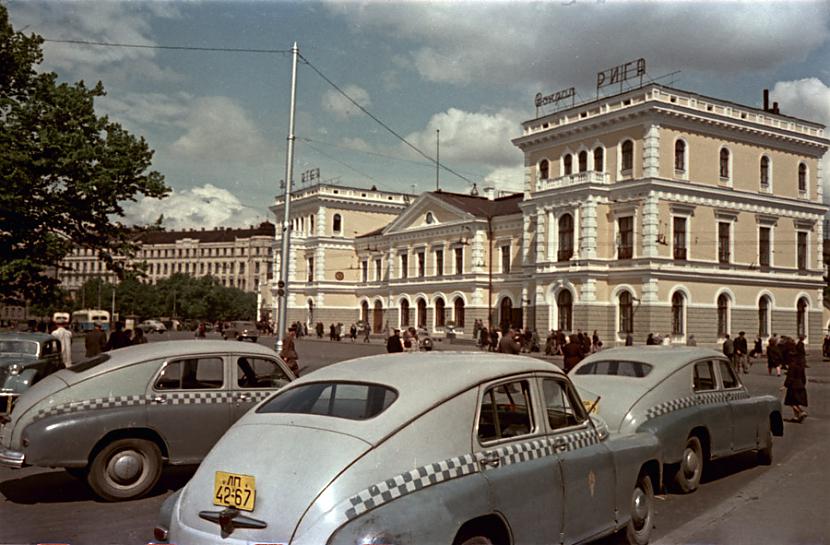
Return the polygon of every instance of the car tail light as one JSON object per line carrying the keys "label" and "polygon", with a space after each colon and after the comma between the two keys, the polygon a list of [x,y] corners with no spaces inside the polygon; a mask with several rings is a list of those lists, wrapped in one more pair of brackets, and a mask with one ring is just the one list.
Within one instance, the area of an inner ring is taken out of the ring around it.
{"label": "car tail light", "polygon": [[168,530],[164,528],[156,526],[153,531],[154,538],[159,541],[166,541],[168,536]]}

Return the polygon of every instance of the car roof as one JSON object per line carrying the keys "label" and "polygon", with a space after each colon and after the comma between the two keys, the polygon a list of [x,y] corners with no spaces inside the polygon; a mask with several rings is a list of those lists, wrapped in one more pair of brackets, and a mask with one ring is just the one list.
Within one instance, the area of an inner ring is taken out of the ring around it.
{"label": "car roof", "polygon": [[32,341],[43,342],[49,340],[55,340],[56,338],[50,334],[39,332],[0,332],[0,340],[13,340]]}
{"label": "car roof", "polygon": [[103,353],[109,356],[108,360],[90,369],[78,373],[69,369],[59,371],[60,377],[69,382],[76,382],[80,379],[84,379],[122,367],[145,361],[164,359],[178,356],[223,353],[242,353],[275,357],[277,353],[272,349],[257,343],[242,343],[219,340],[171,340],[169,341],[156,341],[122,348]]}
{"label": "car roof", "polygon": [[570,373],[576,375],[579,368],[584,366],[591,362],[613,359],[628,361],[636,361],[650,364],[653,370],[644,377],[635,380],[644,385],[655,385],[690,362],[705,358],[723,357],[722,353],[708,348],[685,346],[646,346],[613,348],[599,351],[582,360]]}
{"label": "car roof", "polygon": [[291,384],[301,384],[305,382],[340,381],[371,382],[390,386],[402,394],[420,389],[427,385],[432,399],[447,397],[489,380],[508,375],[523,372],[552,372],[565,375],[555,364],[529,357],[470,351],[431,351],[426,352],[384,354],[358,358],[329,365],[299,379]]}

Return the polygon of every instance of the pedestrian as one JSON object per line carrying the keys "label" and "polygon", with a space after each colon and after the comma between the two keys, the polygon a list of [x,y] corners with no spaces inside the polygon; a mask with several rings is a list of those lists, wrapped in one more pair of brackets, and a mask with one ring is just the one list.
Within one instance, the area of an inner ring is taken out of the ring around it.
{"label": "pedestrian", "polygon": [[823,358],[830,358],[830,333],[826,335],[825,336],[823,342],[823,347],[822,352]]}
{"label": "pedestrian", "polygon": [[740,331],[738,336],[734,341],[734,348],[736,363],[735,361],[736,372],[743,371],[744,374],[748,374],[749,370],[748,355],[748,346],[744,331]]}
{"label": "pedestrian", "polygon": [[583,357],[583,349],[581,344],[575,335],[571,335],[568,340],[567,344],[563,348],[563,352],[564,358],[563,363],[564,371],[567,373],[576,366]]}
{"label": "pedestrian", "polygon": [[[790,363],[788,367],[786,379],[782,388],[786,390],[784,404],[791,407],[793,411],[793,421],[801,423],[807,415],[806,407],[808,406],[808,400],[806,388],[807,381],[806,372],[806,355],[798,353],[800,349],[796,348],[796,356]],[[799,342],[803,349],[803,335],[800,335]]]}
{"label": "pedestrian", "polygon": [[317,322],[316,326],[316,330],[317,336],[319,339],[323,339],[324,329],[324,324],[321,322]]}
{"label": "pedestrian", "polygon": [[625,346],[633,346],[633,336],[631,332],[628,332],[626,335],[625,342]]}
{"label": "pedestrian", "polygon": [[756,340],[755,338],[753,349],[750,351],[749,356],[751,358],[760,357],[763,353],[763,342],[760,335],[756,335]]}
{"label": "pedestrian", "polygon": [[767,347],[768,373],[770,376],[775,369],[776,373],[776,376],[780,377],[781,375],[782,355],[781,350],[775,338],[770,336]]}
{"label": "pedestrian", "polygon": [[697,342],[694,334],[690,334],[688,338],[686,344],[688,346],[697,346]]}
{"label": "pedestrian", "polygon": [[364,323],[362,327],[363,327],[363,331],[364,335],[363,340],[364,343],[371,343],[370,339],[371,329],[368,323]]}
{"label": "pedestrian", "polygon": [[120,321],[115,323],[115,330],[110,335],[106,345],[105,346],[105,351],[108,351],[122,348],[130,345],[130,339],[123,330],[124,324]]}
{"label": "pedestrian", "polygon": [[648,346],[657,344],[655,341],[654,335],[653,333],[649,333],[646,340],[646,345],[648,345]]}
{"label": "pedestrian", "polygon": [[206,337],[206,327],[204,322],[203,322],[198,325],[195,335],[196,339],[205,339]]}
{"label": "pedestrian", "polygon": [[356,324],[353,323],[350,328],[350,333],[351,343],[355,343],[357,336],[357,328]]}
{"label": "pedestrian", "polygon": [[479,332],[479,348],[482,350],[489,350],[490,344],[490,335],[489,331],[487,327],[482,327]]}
{"label": "pedestrian", "polygon": [[86,357],[91,357],[96,356],[102,352],[103,352],[107,341],[106,333],[103,331],[100,323],[96,322],[94,325],[93,329],[86,334],[84,339],[86,352]]}
{"label": "pedestrian", "polygon": [[670,346],[672,343],[672,339],[671,334],[666,334],[661,340],[661,344],[665,346]]}
{"label": "pedestrian", "polygon": [[400,353],[404,351],[404,348],[399,329],[395,329],[392,334],[387,340],[387,344],[386,348],[388,353]]}
{"label": "pedestrian", "polygon": [[140,327],[135,329],[135,330],[131,345],[135,345],[144,344],[148,342],[143,330]]}
{"label": "pedestrian", "polygon": [[503,335],[498,344],[498,352],[515,355],[519,354],[522,349],[522,336],[514,330],[510,329]]}
{"label": "pedestrian", "polygon": [[729,334],[727,332],[724,336],[724,341],[722,347],[722,351],[729,361],[733,368],[736,374],[739,374],[739,369],[736,369],[735,364],[736,361],[734,357],[734,342],[730,338]]}
{"label": "pedestrian", "polygon": [[65,327],[63,323],[58,323],[56,329],[51,334],[60,341],[61,353],[61,360],[63,365],[68,368],[72,365],[71,343],[72,339],[72,333]]}
{"label": "pedestrian", "polygon": [[492,327],[490,331],[489,340],[489,346],[488,350],[492,352],[496,352],[498,348],[501,335],[499,331],[496,327]]}
{"label": "pedestrian", "polygon": [[283,341],[282,348],[280,352],[280,356],[290,369],[297,377],[299,374],[298,355],[295,348],[296,326],[292,325],[288,330],[288,333],[286,337]]}

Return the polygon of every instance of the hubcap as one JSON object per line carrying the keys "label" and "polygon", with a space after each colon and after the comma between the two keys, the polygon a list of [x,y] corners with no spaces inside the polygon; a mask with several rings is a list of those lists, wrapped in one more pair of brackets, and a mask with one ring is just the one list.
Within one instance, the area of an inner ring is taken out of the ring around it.
{"label": "hubcap", "polygon": [[683,462],[684,468],[684,472],[687,476],[692,477],[697,473],[699,465],[699,461],[696,453],[693,449],[687,448],[684,453],[684,458]]}
{"label": "hubcap", "polygon": [[632,518],[637,526],[639,527],[643,525],[647,518],[649,513],[649,502],[647,496],[642,489],[638,487],[635,489],[632,500]]}
{"label": "hubcap", "polygon": [[143,469],[143,461],[141,455],[134,451],[124,451],[117,454],[113,457],[108,465],[108,473],[112,480],[120,484],[127,484],[133,481],[139,476]]}

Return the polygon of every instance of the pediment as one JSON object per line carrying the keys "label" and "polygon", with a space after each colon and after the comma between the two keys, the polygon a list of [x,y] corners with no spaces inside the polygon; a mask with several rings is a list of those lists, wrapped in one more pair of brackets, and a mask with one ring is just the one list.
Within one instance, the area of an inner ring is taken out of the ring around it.
{"label": "pediment", "polygon": [[431,193],[424,193],[415,200],[409,207],[384,229],[383,234],[388,235],[421,229],[426,229],[444,225],[451,225],[466,222],[475,219],[474,215],[440,199]]}

